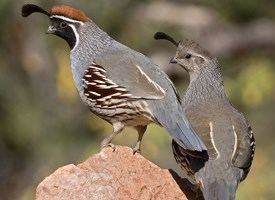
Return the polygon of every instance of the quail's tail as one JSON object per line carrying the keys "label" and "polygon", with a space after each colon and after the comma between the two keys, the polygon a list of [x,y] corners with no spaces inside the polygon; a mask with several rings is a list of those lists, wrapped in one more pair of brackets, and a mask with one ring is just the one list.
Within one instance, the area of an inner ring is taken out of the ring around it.
{"label": "quail's tail", "polygon": [[170,118],[164,117],[163,116],[158,118],[158,120],[162,126],[166,129],[177,143],[183,148],[187,150],[194,151],[203,151],[207,150],[206,146],[195,132],[191,126],[190,124],[182,113],[178,112],[179,113],[171,113]]}
{"label": "quail's tail", "polygon": [[[200,183],[200,188],[204,198],[204,200],[234,200],[237,187],[238,183],[234,177],[233,173],[229,173],[233,176],[228,177],[224,171],[220,171],[216,164],[214,160],[210,161],[210,160],[205,159],[204,154],[197,152],[188,152],[180,146],[173,140],[172,143],[172,147],[175,159],[182,169],[188,173],[194,175],[191,177],[195,177],[198,183]],[[225,176],[223,179],[223,174]],[[214,163],[214,168],[213,166]]]}
{"label": "quail's tail", "polygon": [[232,182],[224,180],[225,179],[220,180],[216,180],[210,179],[209,180],[205,180],[203,181],[203,185],[202,192],[205,200],[233,200],[235,199],[236,187]]}

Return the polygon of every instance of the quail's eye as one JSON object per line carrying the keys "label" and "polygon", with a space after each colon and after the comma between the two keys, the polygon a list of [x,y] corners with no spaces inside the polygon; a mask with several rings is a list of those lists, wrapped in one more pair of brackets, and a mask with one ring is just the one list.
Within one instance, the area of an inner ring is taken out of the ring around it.
{"label": "quail's eye", "polygon": [[191,54],[187,54],[184,56],[186,59],[190,59],[191,58]]}
{"label": "quail's eye", "polygon": [[65,22],[63,20],[60,24],[60,28],[64,28],[63,29],[67,27],[69,25]]}

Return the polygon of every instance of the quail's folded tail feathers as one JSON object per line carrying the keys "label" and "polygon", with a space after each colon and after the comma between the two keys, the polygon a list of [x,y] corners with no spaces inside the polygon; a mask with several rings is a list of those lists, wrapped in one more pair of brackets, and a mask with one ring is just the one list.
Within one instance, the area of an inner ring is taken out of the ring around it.
{"label": "quail's folded tail feathers", "polygon": [[[176,142],[178,144],[185,150],[198,152],[207,151],[207,149],[205,145],[200,138],[195,132],[183,114],[180,112],[181,108],[180,107],[178,113],[174,113],[169,116],[165,115],[161,115],[161,117],[156,116],[156,117],[160,123],[171,135]],[[167,117],[169,117],[169,121],[167,123]],[[175,118],[173,119],[171,121],[171,118]]]}
{"label": "quail's folded tail feathers", "polygon": [[202,154],[195,152],[195,154],[191,154],[185,150],[180,147],[175,141],[172,141],[172,147],[174,155],[176,160],[180,165],[183,170],[187,172],[188,176],[193,177],[198,181],[201,191],[205,200],[234,200],[237,187],[238,183],[235,178],[234,169],[230,168],[229,167],[226,171],[224,167],[219,167],[219,165],[215,164],[215,160],[208,160],[208,161],[201,157]]}

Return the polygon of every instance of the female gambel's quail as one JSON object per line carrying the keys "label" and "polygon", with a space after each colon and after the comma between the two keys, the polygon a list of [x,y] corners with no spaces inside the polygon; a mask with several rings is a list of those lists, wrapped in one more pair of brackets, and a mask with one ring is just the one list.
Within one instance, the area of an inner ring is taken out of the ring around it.
{"label": "female gambel's quail", "polygon": [[74,81],[81,98],[89,107],[92,112],[104,119],[113,125],[113,133],[102,141],[101,147],[109,146],[113,137],[123,130],[124,126],[131,126],[137,129],[139,136],[134,152],[139,151],[142,138],[148,124],[154,122],[166,128],[173,138],[183,148],[200,152],[201,151],[205,152],[206,148],[204,144],[190,126],[183,113],[175,88],[163,71],[148,58],[116,41],[103,31],[90,19],[81,11],[71,7],[63,5],[54,6],[49,13],[36,5],[28,4],[22,7],[22,16],[26,17],[36,12],[43,13],[49,17],[50,23],[48,33],[56,35],[64,39],[69,45],[71,49],[71,65]]}
{"label": "female gambel's quail", "polygon": [[223,84],[223,80],[217,59],[211,56],[209,52],[201,47],[193,41],[189,40],[182,41],[178,43],[171,37],[161,32],[155,33],[155,39],[165,39],[170,41],[177,46],[176,56],[169,62],[178,64],[188,72],[190,77],[190,83],[186,93],[183,99],[183,108],[188,119],[207,146],[209,156],[209,160],[205,162],[194,156],[185,153],[185,149],[178,145],[176,141],[172,142],[173,151],[177,162],[193,177],[200,186],[206,200],[229,200],[234,199],[238,184],[245,179],[250,169],[253,159],[255,148],[255,142],[251,127],[243,115],[233,107],[225,93]]}

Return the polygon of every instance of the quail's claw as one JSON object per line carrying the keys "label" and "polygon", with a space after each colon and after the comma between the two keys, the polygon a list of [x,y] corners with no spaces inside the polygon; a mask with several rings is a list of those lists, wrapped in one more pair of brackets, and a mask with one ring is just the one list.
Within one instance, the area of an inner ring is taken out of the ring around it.
{"label": "quail's claw", "polygon": [[136,155],[134,154],[138,153],[140,154],[141,152],[140,145],[136,145],[133,149],[133,155]]}
{"label": "quail's claw", "polygon": [[105,148],[111,147],[113,149],[113,153],[115,151],[116,147],[114,144],[110,143],[105,143],[104,139],[103,142],[101,144],[101,150]]}
{"label": "quail's claw", "polygon": [[114,152],[116,148],[114,144],[111,143],[111,141],[110,137],[106,138],[101,142],[101,150],[105,148],[110,147],[113,149]]}

